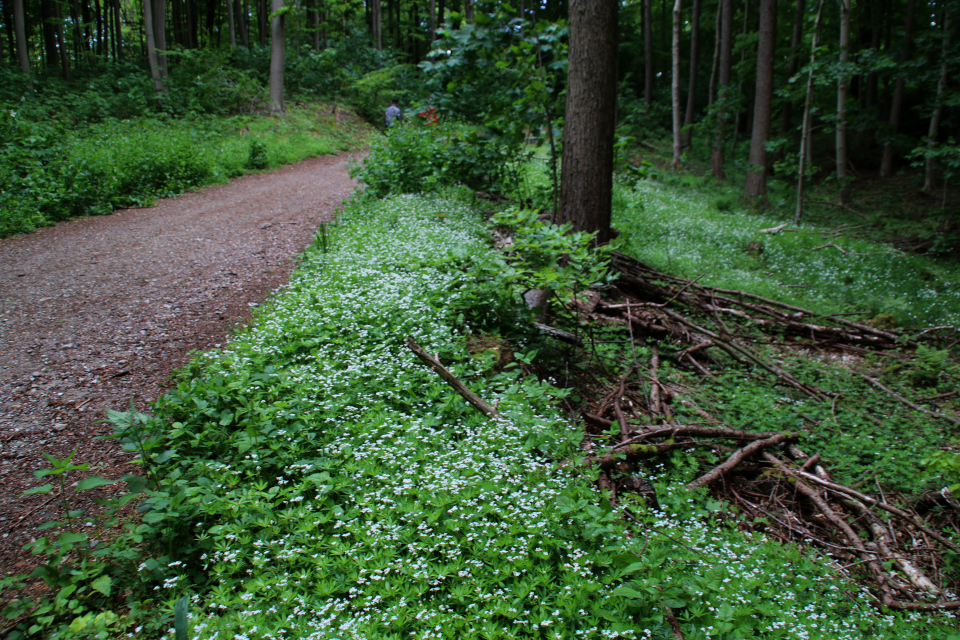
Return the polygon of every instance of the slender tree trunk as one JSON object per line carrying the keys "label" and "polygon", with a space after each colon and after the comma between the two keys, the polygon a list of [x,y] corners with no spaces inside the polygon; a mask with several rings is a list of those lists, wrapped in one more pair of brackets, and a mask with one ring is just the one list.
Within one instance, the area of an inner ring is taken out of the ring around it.
{"label": "slender tree trunk", "polygon": [[672,165],[675,170],[679,168],[681,159],[682,149],[681,131],[682,123],[680,92],[680,45],[681,23],[682,0],[675,0],[673,8],[673,26],[671,56],[672,63],[671,74],[671,87],[673,130],[673,160]]}
{"label": "slender tree trunk", "polygon": [[161,77],[167,77],[166,40],[166,0],[151,0],[151,4],[153,12],[153,18],[154,40]]}
{"label": "slender tree trunk", "polygon": [[226,0],[226,8],[228,24],[230,48],[235,48],[237,39],[236,38],[235,11],[234,0]]}
{"label": "slender tree trunk", "polygon": [[[805,0],[796,0],[796,9],[791,42],[791,54],[788,66],[788,78],[793,78],[797,73],[799,62],[800,46],[802,41],[803,27],[803,23],[805,12]],[[792,102],[788,99],[784,101],[781,112],[780,135],[786,136],[790,129],[792,117]]]}
{"label": "slender tree trunk", "polygon": [[147,55],[152,78],[154,83],[154,87],[158,94],[165,94],[165,89],[157,55],[153,19],[154,13],[152,3],[153,0],[143,0],[144,31],[146,42]]}
{"label": "slender tree trunk", "polygon": [[378,51],[382,51],[382,13],[381,0],[372,0],[372,6],[371,8],[373,37],[375,45]]}
{"label": "slender tree trunk", "polygon": [[766,194],[766,174],[767,152],[766,148],[771,128],[775,46],[776,34],[776,15],[777,11],[776,0],[760,0],[760,19],[756,85],[749,165],[745,183],[744,196],[748,198],[756,198]]}
{"label": "slender tree trunk", "polygon": [[[896,81],[889,119],[890,135],[894,137],[899,133],[899,128],[905,81],[905,77],[902,72],[898,76]],[[908,0],[904,25],[905,32],[904,43],[900,58],[900,68],[901,70],[912,55],[912,46],[915,6],[915,0]],[[894,151],[892,141],[884,143],[881,167],[881,177],[890,177],[893,172]]]}
{"label": "slender tree trunk", "polygon": [[53,6],[54,10],[56,40],[59,52],[60,68],[63,79],[69,82],[71,79],[71,70],[69,53],[65,41],[63,34],[63,20],[60,9],[59,3],[55,1]]}
{"label": "slender tree trunk", "polygon": [[255,0],[258,20],[258,40],[261,45],[265,45],[267,41],[268,29],[268,16],[269,12],[266,4],[266,0]]}
{"label": "slender tree trunk", "polygon": [[691,22],[691,35],[690,56],[688,89],[686,109],[683,126],[687,128],[682,134],[682,147],[689,148],[692,142],[692,132],[691,128],[694,118],[696,106],[697,78],[697,71],[699,59],[699,26],[702,0],[694,0]]}
{"label": "slender tree trunk", "polygon": [[249,47],[249,22],[246,4],[245,0],[235,0],[236,4],[238,18],[237,23],[241,44],[245,47]]}
{"label": "slender tree trunk", "polygon": [[648,112],[652,106],[653,91],[654,63],[651,6],[652,0],[643,0],[643,22],[645,49],[645,87],[644,98]]}
{"label": "slender tree trunk", "polygon": [[[875,1],[870,3],[871,21],[871,48],[875,51],[879,51],[882,39],[884,7],[882,1]],[[876,71],[872,71],[867,75],[866,82],[866,87],[864,99],[864,106],[867,110],[873,108],[877,103],[878,75]]]}
{"label": "slender tree trunk", "polygon": [[[738,141],[739,134],[741,130],[741,116],[744,108],[740,107],[736,112],[733,130],[733,137],[731,145],[731,155],[735,154]],[[750,0],[744,0],[744,15],[742,32],[742,36],[745,40],[748,33],[750,10]],[[747,113],[752,117],[752,88],[747,101]],[[742,97],[743,93],[742,76],[737,86],[737,95]],[[741,51],[740,68],[744,66],[746,50],[745,46]],[[746,129],[752,131],[752,122],[748,121]]]}
{"label": "slender tree trunk", "polygon": [[94,0],[94,5],[96,36],[95,43],[96,41],[95,51],[98,56],[105,56],[107,52],[103,16],[101,9],[101,5],[100,0]]}
{"label": "slender tree trunk", "polygon": [[850,28],[850,0],[840,0],[841,21],[840,26],[840,57],[841,71],[838,79],[837,92],[836,152],[837,171],[836,173],[839,186],[838,203],[844,206],[849,199],[851,188],[848,178],[848,161],[846,106],[849,89],[849,80],[844,66],[849,62]]}
{"label": "slender tree trunk", "polygon": [[[281,14],[272,18],[271,25],[271,54],[269,88],[270,94],[271,111],[276,114],[284,113],[284,65],[285,43],[285,25],[284,20],[285,16]],[[272,0],[271,7],[271,13],[275,14],[284,7],[284,0]]]}
{"label": "slender tree trunk", "polygon": [[115,58],[119,60],[122,56],[123,52],[122,27],[122,22],[120,0],[113,0],[114,32],[114,36]]}
{"label": "slender tree trunk", "polygon": [[473,0],[464,0],[464,5],[465,19],[468,24],[472,24],[474,21],[474,11]]}
{"label": "slender tree trunk", "polygon": [[814,32],[811,49],[810,64],[807,82],[806,96],[803,117],[799,158],[795,223],[799,223],[801,219],[803,210],[803,192],[807,158],[810,151],[809,147],[810,141],[811,115],[814,87],[814,67],[816,60],[816,53],[820,43],[820,28],[824,5],[824,0],[820,0],[814,27]]}
{"label": "slender tree trunk", "polygon": [[[941,72],[937,90],[937,104],[930,121],[927,144],[928,151],[932,152],[936,147],[938,139],[939,127],[943,109],[943,95],[945,91],[948,78],[948,59],[951,37],[951,17],[949,8],[945,8],[943,22],[943,35],[941,59]],[[923,190],[928,193],[932,192],[936,186],[935,163],[934,158],[928,155],[925,162],[925,180]]]}
{"label": "slender tree trunk", "polygon": [[57,47],[56,31],[54,25],[55,17],[54,8],[55,0],[41,0],[41,27],[43,43],[45,66],[46,70],[60,70],[59,55]]}
{"label": "slender tree trunk", "polygon": [[719,89],[718,100],[721,104],[717,117],[717,123],[714,136],[714,144],[711,157],[711,170],[716,179],[721,180],[725,178],[724,166],[724,149],[726,124],[729,118],[729,107],[732,48],[733,0],[720,0],[722,9],[719,81]]}
{"label": "slender tree trunk", "polygon": [[708,106],[712,106],[715,98],[715,89],[716,77],[719,65],[720,49],[720,42],[722,3],[718,2],[715,24],[715,39],[710,78],[708,90]]}
{"label": "slender tree trunk", "polygon": [[428,17],[428,49],[431,47],[436,38],[436,0],[429,0],[428,9],[429,16]]}
{"label": "slender tree trunk", "polygon": [[28,43],[26,35],[25,18],[23,4],[23,0],[14,0],[13,5],[14,22],[16,37],[17,56],[20,68],[23,73],[30,74],[30,69],[28,47]]}
{"label": "slender tree trunk", "polygon": [[613,153],[617,92],[617,62],[618,2],[614,0],[571,0],[569,11],[569,69],[561,170],[561,186],[559,224],[571,222],[575,231],[597,232],[596,241],[601,244],[608,242],[611,236],[610,224],[611,218]]}

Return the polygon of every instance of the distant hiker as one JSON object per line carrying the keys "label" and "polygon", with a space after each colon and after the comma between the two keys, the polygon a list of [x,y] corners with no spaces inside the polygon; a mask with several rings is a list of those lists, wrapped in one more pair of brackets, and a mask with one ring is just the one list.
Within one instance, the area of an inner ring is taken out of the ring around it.
{"label": "distant hiker", "polygon": [[395,123],[399,123],[402,122],[402,113],[398,105],[400,100],[397,98],[393,98],[390,106],[386,109],[385,116],[385,124],[388,129]]}

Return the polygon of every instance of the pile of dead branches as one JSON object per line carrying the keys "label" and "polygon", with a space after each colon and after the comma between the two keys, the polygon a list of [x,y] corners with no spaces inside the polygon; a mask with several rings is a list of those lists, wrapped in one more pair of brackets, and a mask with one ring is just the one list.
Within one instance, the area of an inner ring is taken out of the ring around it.
{"label": "pile of dead branches", "polygon": [[[613,303],[595,296],[577,301],[585,317],[608,322],[615,320],[628,326],[631,342],[649,338],[651,358],[644,367],[637,360],[635,343],[633,364],[614,387],[607,390],[582,414],[588,429],[583,447],[590,453],[588,460],[601,468],[599,484],[609,491],[612,501],[623,491],[640,492],[657,508],[655,491],[643,477],[643,461],[674,449],[708,449],[724,460],[688,484],[689,490],[705,486],[752,518],[743,526],[760,527],[771,537],[816,546],[855,577],[867,578],[881,603],[892,608],[915,610],[960,609],[960,602],[949,593],[950,582],[943,570],[945,553],[960,553],[960,545],[943,532],[945,521],[932,522],[915,510],[895,505],[881,492],[873,496],[833,481],[818,453],[809,457],[795,445],[798,433],[754,433],[727,428],[711,415],[680,397],[683,390],[659,380],[659,341],[669,340],[679,349],[673,359],[711,377],[711,368],[723,366],[709,352],[716,349],[744,364],[758,366],[773,376],[777,382],[817,399],[833,402],[837,397],[802,382],[751,347],[745,326],[791,335],[805,347],[861,351],[916,345],[916,339],[837,316],[817,318],[814,312],[742,292],[712,288],[664,274],[627,257],[616,254],[613,265],[621,273]],[[911,407],[939,419],[960,425],[956,416],[923,408],[862,374],[867,381]],[[703,422],[680,424],[671,411],[671,404],[680,401],[701,417]],[[690,311],[713,320],[715,331],[690,318]],[[925,502],[956,503],[950,495],[926,495]]]}

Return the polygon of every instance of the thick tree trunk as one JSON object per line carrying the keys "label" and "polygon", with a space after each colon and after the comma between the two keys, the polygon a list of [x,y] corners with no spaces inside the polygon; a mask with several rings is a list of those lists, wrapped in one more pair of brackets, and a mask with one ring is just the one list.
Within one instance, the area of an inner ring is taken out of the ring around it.
{"label": "thick tree trunk", "polygon": [[848,178],[848,157],[847,134],[846,105],[849,89],[849,79],[843,67],[849,62],[850,28],[850,0],[840,0],[841,21],[840,26],[840,55],[841,71],[838,79],[837,92],[836,152],[837,169],[836,174],[839,186],[838,203],[844,206],[849,199],[851,188]]}
{"label": "thick tree trunk", "polygon": [[571,0],[569,11],[569,66],[563,149],[559,223],[571,222],[575,231],[597,232],[597,243],[607,243],[611,237],[610,223],[611,219],[613,152],[617,91],[617,52],[618,0]]}
{"label": "thick tree trunk", "polygon": [[756,86],[751,145],[744,191],[744,197],[755,198],[766,194],[766,171],[767,154],[766,145],[769,139],[771,124],[771,113],[773,90],[774,57],[776,33],[776,0],[760,0],[760,19]]}
{"label": "thick tree trunk", "polygon": [[248,16],[246,8],[246,3],[242,0],[233,0],[237,9],[237,26],[241,44],[245,47],[249,46],[249,26]]}
{"label": "thick tree trunk", "polygon": [[[278,114],[284,112],[284,65],[285,43],[285,30],[284,15],[280,14],[272,18],[271,25],[271,55],[269,87],[271,112]],[[271,7],[271,13],[276,13],[284,7],[284,0],[272,0]]]}
{"label": "thick tree trunk", "polygon": [[652,107],[653,91],[654,65],[654,57],[653,48],[651,0],[643,0],[643,17],[642,17],[644,33],[645,61],[645,82],[644,99],[648,111]]}
{"label": "thick tree trunk", "polygon": [[730,96],[732,46],[733,0],[720,0],[722,8],[719,83],[718,101],[722,102],[717,117],[711,161],[711,169],[715,178],[721,180],[725,178],[724,167],[724,149],[726,124],[729,117],[727,102]]}
{"label": "thick tree trunk", "polygon": [[147,54],[149,66],[155,89],[159,95],[164,93],[165,89],[160,68],[156,49],[155,32],[153,21],[154,12],[152,5],[152,0],[143,0],[144,35],[145,34]]}
{"label": "thick tree trunk", "polygon": [[691,24],[691,36],[688,89],[686,109],[684,120],[685,131],[682,135],[682,146],[686,148],[690,147],[692,140],[692,132],[690,128],[693,123],[696,106],[697,72],[699,57],[699,25],[702,0],[694,0]]}
{"label": "thick tree trunk", "polygon": [[474,21],[474,11],[473,0],[464,0],[465,14],[465,19],[468,24],[472,24]]}
{"label": "thick tree trunk", "polygon": [[803,192],[807,158],[810,151],[809,146],[810,140],[811,114],[814,86],[814,67],[816,60],[816,54],[820,41],[820,27],[824,5],[824,0],[820,0],[817,15],[815,22],[806,92],[798,167],[797,192],[795,223],[799,223],[802,216],[803,206]]}
{"label": "thick tree trunk", "polygon": [[[905,81],[905,76],[901,72],[897,78],[895,86],[889,121],[891,136],[897,136],[899,128]],[[914,16],[915,12],[915,0],[908,0],[904,25],[905,32],[904,43],[900,58],[900,69],[902,69],[910,58],[912,54]],[[882,177],[890,177],[893,172],[893,145],[891,140],[884,144],[880,173]]]}
{"label": "thick tree trunk", "polygon": [[27,37],[26,36],[25,17],[23,5],[23,0],[14,0],[13,5],[14,23],[16,38],[17,55],[20,68],[23,73],[30,74],[30,68]]}
{"label": "thick tree trunk", "polygon": [[673,26],[671,56],[671,94],[673,129],[673,158],[672,165],[674,170],[679,169],[682,151],[681,133],[682,119],[680,102],[680,45],[681,23],[682,0],[675,0],[673,8]]}
{"label": "thick tree trunk", "polygon": [[54,9],[55,0],[41,0],[41,25],[44,53],[45,66],[47,70],[55,70],[59,71],[60,67],[59,59],[59,53],[57,47],[56,31],[54,25],[55,16]]}
{"label": "thick tree trunk", "polygon": [[[932,152],[935,148],[938,140],[939,126],[941,120],[943,107],[943,97],[948,77],[948,57],[951,38],[950,12],[948,7],[944,12],[943,27],[943,34],[941,61],[941,73],[937,89],[937,104],[930,121],[927,144],[928,150]],[[936,179],[935,172],[936,164],[933,158],[928,156],[925,162],[925,180],[923,190],[928,193],[932,192],[936,186]]]}

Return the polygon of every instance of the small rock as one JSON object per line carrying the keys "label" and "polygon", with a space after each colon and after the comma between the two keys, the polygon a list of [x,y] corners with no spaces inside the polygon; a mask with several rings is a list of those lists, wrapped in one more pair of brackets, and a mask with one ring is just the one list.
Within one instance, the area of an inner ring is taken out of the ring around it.
{"label": "small rock", "polygon": [[55,423],[53,427],[55,431],[62,431],[66,428],[66,424],[64,423]]}

